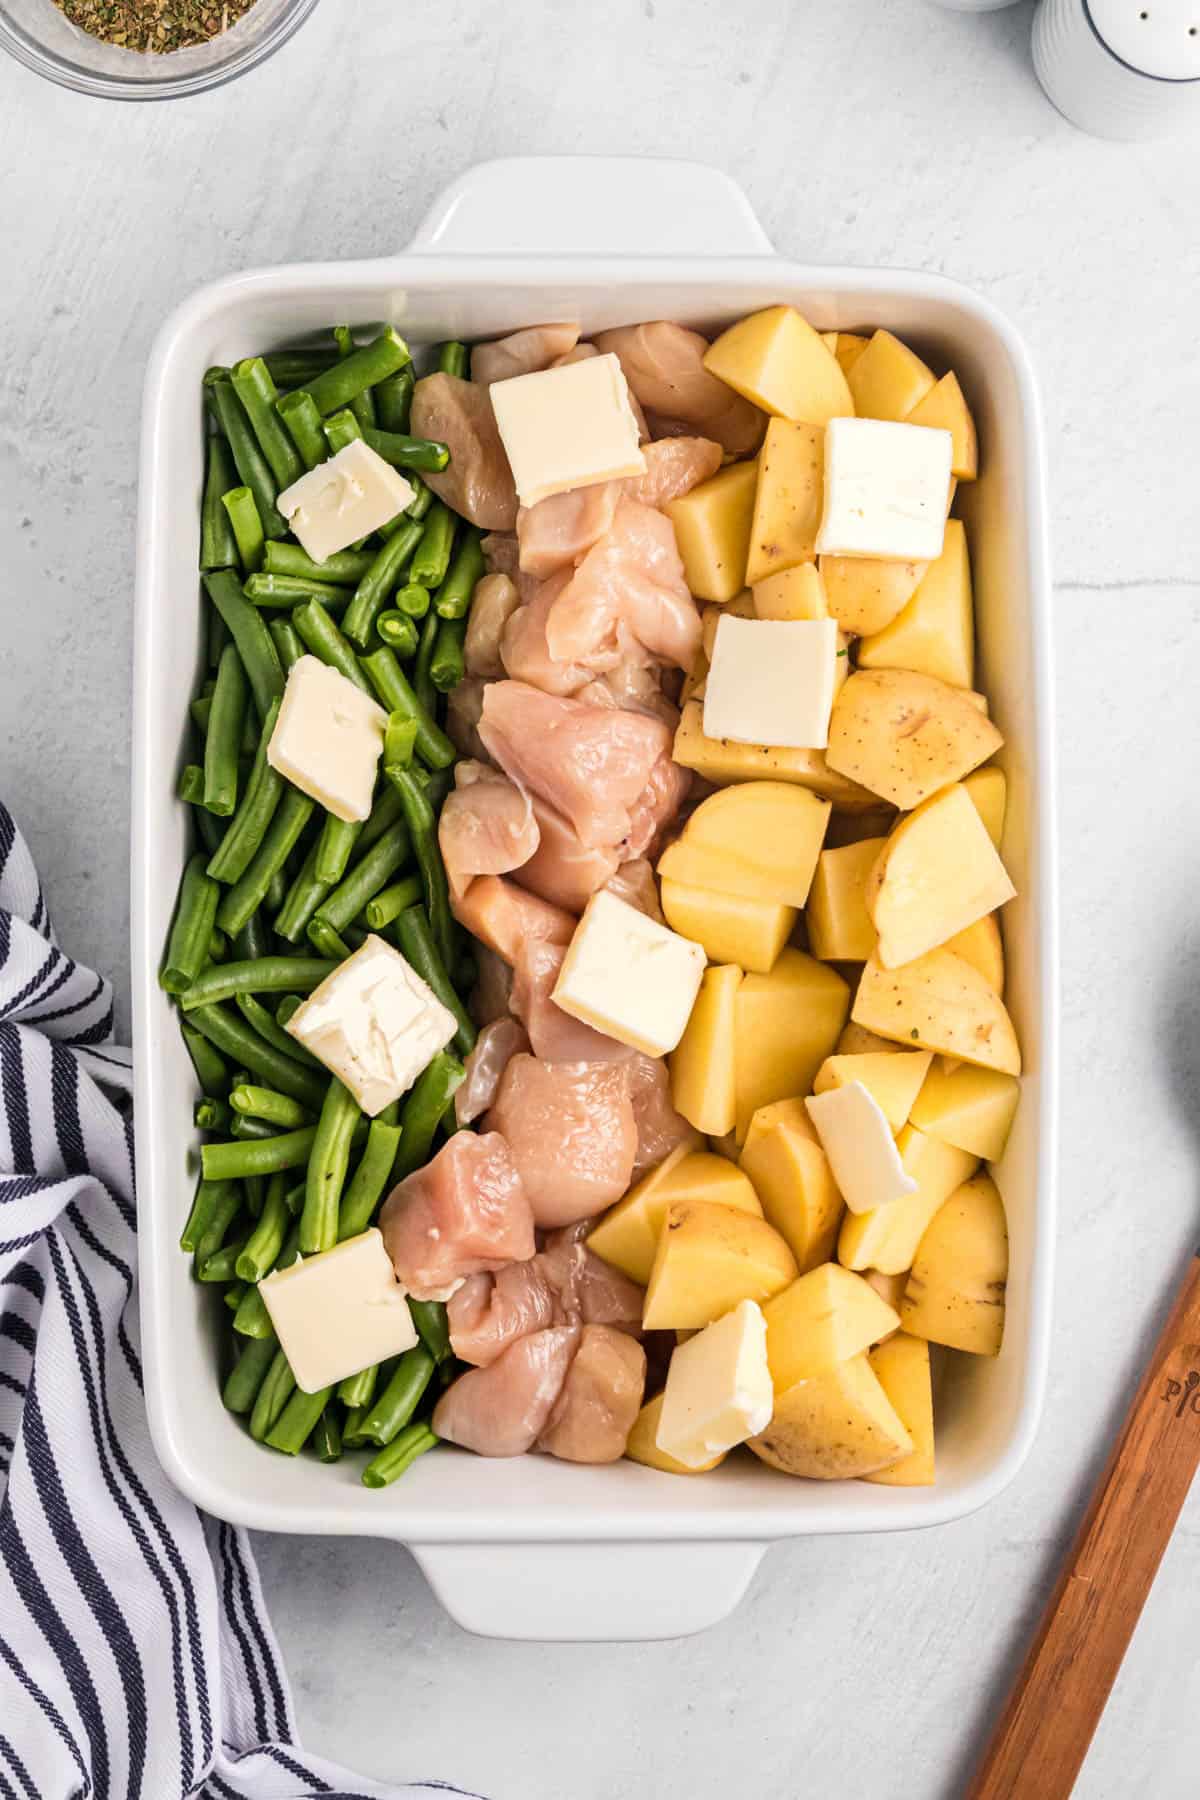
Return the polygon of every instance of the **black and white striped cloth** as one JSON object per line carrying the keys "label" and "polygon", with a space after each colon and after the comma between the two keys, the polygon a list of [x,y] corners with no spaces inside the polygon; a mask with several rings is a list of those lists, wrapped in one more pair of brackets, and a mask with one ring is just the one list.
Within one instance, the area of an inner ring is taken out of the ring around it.
{"label": "black and white striped cloth", "polygon": [[245,1533],[205,1516],[172,1488],[155,1459],[143,1406],[137,1305],[130,1052],[113,1046],[110,985],[58,949],[32,859],[7,810],[0,806],[0,1797],[4,1800],[162,1800],[197,1794],[208,1800],[295,1800],[314,1795],[383,1800],[451,1787],[432,1781],[396,1788],[350,1776],[299,1748],[287,1685]]}

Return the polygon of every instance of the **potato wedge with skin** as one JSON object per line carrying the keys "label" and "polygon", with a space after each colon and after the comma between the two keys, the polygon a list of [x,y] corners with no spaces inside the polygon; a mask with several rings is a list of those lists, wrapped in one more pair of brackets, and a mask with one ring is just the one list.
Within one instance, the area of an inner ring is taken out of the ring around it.
{"label": "potato wedge with skin", "polygon": [[894,1464],[863,1478],[874,1483],[898,1486],[929,1486],[935,1481],[934,1415],[929,1347],[927,1342],[898,1331],[868,1353],[870,1365],[913,1441],[914,1450]]}
{"label": "potato wedge with skin", "polygon": [[763,1210],[750,1180],[742,1171],[719,1156],[684,1144],[644,1177],[602,1217],[587,1238],[588,1248],[642,1286],[647,1284],[669,1206],[676,1201],[708,1200],[763,1217]]}
{"label": "potato wedge with skin", "polygon": [[741,1166],[753,1184],[765,1216],[790,1246],[801,1274],[832,1259],[845,1204],[801,1100],[780,1102],[761,1109],[752,1120],[741,1155]]}
{"label": "potato wedge with skin", "polygon": [[755,900],[746,896],[717,892],[708,888],[687,885],[663,876],[661,880],[661,905],[668,924],[683,936],[702,944],[711,962],[738,965],[744,970],[764,972],[770,971],[796,925],[797,909],[771,900]]}
{"label": "potato wedge with skin", "polygon": [[1015,889],[977,811],[964,788],[956,784],[941,790],[899,821],[885,843],[865,884],[864,903],[879,936],[875,955],[885,968],[893,969],[937,948],[1015,897]]}
{"label": "potato wedge with skin", "polygon": [[1005,985],[1005,963],[1000,924],[995,915],[988,915],[946,941],[945,948],[971,964],[999,996],[1003,997]]}
{"label": "potato wedge with skin", "polygon": [[821,851],[807,904],[806,917],[810,949],[815,956],[824,961],[865,961],[875,950],[877,934],[866,905],[866,885],[886,841],[882,838],[870,838],[841,848]]}
{"label": "potato wedge with skin", "polygon": [[755,616],[762,620],[817,621],[830,616],[823,580],[815,562],[806,562],[760,581],[751,589]]}
{"label": "potato wedge with skin", "polygon": [[642,1407],[627,1440],[625,1454],[627,1458],[648,1467],[672,1474],[693,1475],[711,1471],[723,1462],[727,1453],[723,1452],[701,1467],[693,1467],[679,1462],[657,1446],[657,1438],[664,1394],[660,1393]]}
{"label": "potato wedge with skin", "polygon": [[898,968],[886,971],[873,957],[865,965],[853,1005],[853,1020],[882,1036],[1016,1076],[1021,1073],[1021,1055],[1013,1023],[1001,999],[971,964],[943,947]]}
{"label": "potato wedge with skin", "polygon": [[911,1453],[914,1444],[864,1353],[777,1394],[771,1425],[747,1446],[761,1459],[781,1472],[813,1479],[836,1480],[871,1474]]}
{"label": "potato wedge with skin", "polygon": [[759,456],[757,483],[744,579],[752,586],[777,573],[814,560],[816,539],[821,520],[824,478],[824,432],[822,426],[771,418]]}
{"label": "potato wedge with skin", "polygon": [[900,1311],[904,1329],[911,1334],[973,1354],[998,1356],[1003,1341],[1009,1256],[1007,1222],[1001,1197],[991,1177],[980,1174],[952,1194],[931,1222],[919,1246]]}
{"label": "potato wedge with skin", "polygon": [[765,1303],[762,1310],[767,1324],[767,1357],[774,1386],[778,1392],[818,1374],[866,1350],[900,1325],[899,1316],[863,1278],[830,1261],[804,1274]]}
{"label": "potato wedge with skin", "polygon": [[673,525],[688,587],[696,598],[719,602],[731,600],[745,586],[747,557],[758,476],[758,462],[733,463],[664,508]]}
{"label": "potato wedge with skin", "polygon": [[836,696],[832,710],[826,756],[829,766],[905,811],[911,811],[948,784],[957,782],[1001,747],[1003,739],[996,727],[981,713],[967,693],[927,675],[899,670],[860,670],[852,675]]}
{"label": "potato wedge with skin", "polygon": [[834,353],[844,373],[848,375],[850,369],[868,345],[869,338],[859,334],[839,331],[836,335],[836,344]]}
{"label": "potato wedge with skin", "polygon": [[[707,884],[800,908],[807,900],[831,810],[829,803],[799,786],[765,781],[738,785],[706,797],[688,819],[680,843],[754,872],[754,886],[748,889],[734,887],[730,882],[714,879]],[[660,863],[660,872],[669,873],[667,851]]]}
{"label": "potato wedge with skin", "polygon": [[857,357],[847,374],[847,379],[859,416],[900,422],[910,420],[910,415],[935,386],[936,378],[932,370],[906,345],[889,331],[880,329],[872,335],[865,350]]}
{"label": "potato wedge with skin", "polygon": [[[863,1270],[863,1279],[867,1281],[894,1312],[899,1316],[899,1308],[907,1283],[909,1271],[905,1270],[896,1274],[887,1274],[875,1269]],[[879,1338],[878,1343],[887,1343],[895,1334],[894,1330]]]}
{"label": "potato wedge with skin", "polygon": [[978,461],[977,433],[974,422],[956,375],[951,371],[937,381],[908,415],[907,422],[914,425],[949,430],[952,438],[952,474],[955,480],[972,481],[977,477]]}
{"label": "potato wedge with skin", "polygon": [[702,1201],[726,1205],[760,1218],[765,1216],[763,1207],[750,1178],[738,1165],[710,1150],[698,1149],[690,1152],[672,1171],[665,1185],[669,1201]]}
{"label": "potato wedge with skin", "polygon": [[646,1292],[643,1320],[644,1329],[702,1328],[747,1299],[762,1303],[796,1277],[796,1262],[782,1237],[762,1219],[725,1205],[702,1202],[680,1202],[669,1205]]}
{"label": "potato wedge with skin", "polygon": [[771,1102],[809,1093],[815,1073],[832,1049],[846,1021],[850,992],[844,980],[826,965],[793,948],[784,949],[770,974],[746,974],[734,999],[735,1041],[736,1130],[740,1142],[744,1140],[754,1113]]}
{"label": "potato wedge with skin", "polygon": [[911,1268],[919,1243],[929,1223],[951,1193],[973,1175],[978,1165],[977,1157],[919,1130],[911,1122],[898,1134],[897,1145],[905,1172],[917,1183],[916,1191],[871,1212],[844,1215],[838,1237],[837,1258],[842,1265],[861,1273],[873,1268],[884,1274],[898,1274]]}
{"label": "potato wedge with skin", "polygon": [[854,404],[843,371],[815,329],[794,308],[780,305],[747,316],[726,330],[712,344],[702,359],[705,369],[770,415],[823,426],[831,417],[851,415]]}
{"label": "potato wedge with skin", "polygon": [[857,663],[860,668],[898,668],[924,673],[956,687],[973,689],[975,666],[974,623],[971,575],[965,530],[960,519],[947,520],[942,556],[930,565],[911,598],[891,622],[874,634],[863,638],[857,647]]}
{"label": "potato wedge with skin", "polygon": [[941,1058],[930,1074],[913,1110],[912,1123],[923,1132],[988,1162],[996,1162],[1004,1152],[1019,1100],[1019,1082],[1012,1076],[963,1064],[948,1073]]}
{"label": "potato wedge with skin", "polygon": [[673,1106],[693,1127],[707,1135],[721,1136],[735,1127],[737,1100],[736,1073],[736,998],[744,976],[739,966],[711,966],[705,970],[697,998],[680,1043],[668,1058]]}
{"label": "potato wedge with skin", "polygon": [[878,796],[830,770],[822,750],[753,746],[725,739],[708,738],[703,731],[703,702],[691,697],[683,707],[673,746],[674,760],[718,785],[766,779],[791,783],[807,789],[848,811],[868,810],[878,806]]}
{"label": "potato wedge with skin", "polygon": [[822,555],[818,560],[818,568],[824,587],[829,614],[848,632],[863,637],[879,633],[901,613],[917,591],[930,566],[927,562]]}
{"label": "potato wedge with skin", "polygon": [[899,1054],[869,1053],[855,1055],[835,1054],[823,1063],[814,1080],[813,1094],[820,1094],[853,1081],[860,1081],[882,1110],[893,1133],[898,1133],[906,1123],[933,1060],[931,1052],[902,1050]]}
{"label": "potato wedge with skin", "polygon": [[964,778],[962,784],[979,812],[995,848],[1000,849],[1006,813],[1007,781],[1004,772],[993,764],[973,771]]}

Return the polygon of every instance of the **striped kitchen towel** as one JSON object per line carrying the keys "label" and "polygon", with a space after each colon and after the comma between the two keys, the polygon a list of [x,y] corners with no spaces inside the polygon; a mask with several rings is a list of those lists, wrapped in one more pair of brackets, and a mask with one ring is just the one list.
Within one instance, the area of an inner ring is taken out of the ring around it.
{"label": "striped kitchen towel", "polygon": [[112,1007],[109,984],[58,949],[32,860],[7,811],[0,805],[0,1797],[4,1800],[166,1800],[198,1793],[208,1800],[295,1800],[303,1796],[413,1796],[446,1785],[434,1781],[396,1788],[350,1776],[300,1749],[285,1678],[245,1533],[203,1515],[170,1485],[154,1457],[143,1404],[136,1285],[130,1053],[111,1043]]}

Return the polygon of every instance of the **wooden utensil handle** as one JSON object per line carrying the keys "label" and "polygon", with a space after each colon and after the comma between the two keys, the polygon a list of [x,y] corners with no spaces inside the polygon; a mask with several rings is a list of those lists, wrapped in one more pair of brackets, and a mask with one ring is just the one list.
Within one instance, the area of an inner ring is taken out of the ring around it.
{"label": "wooden utensil handle", "polygon": [[1200,1254],[1191,1263],[1023,1667],[964,1800],[1068,1800],[1200,1460]]}

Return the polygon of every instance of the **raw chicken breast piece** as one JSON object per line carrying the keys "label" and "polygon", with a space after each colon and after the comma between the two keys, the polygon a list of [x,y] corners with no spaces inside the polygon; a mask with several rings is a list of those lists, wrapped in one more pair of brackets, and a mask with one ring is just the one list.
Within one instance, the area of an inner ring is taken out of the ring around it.
{"label": "raw chicken breast piece", "polygon": [[471,602],[464,644],[464,661],[468,675],[490,679],[501,679],[505,672],[500,652],[501,639],[508,620],[522,603],[516,583],[506,574],[491,573],[482,577],[475,587]]}
{"label": "raw chicken breast piece", "polygon": [[606,889],[660,924],[667,923],[661,908],[657,879],[651,863],[642,856],[622,863],[612,877],[604,883]]}
{"label": "raw chicken breast piece", "polygon": [[689,1123],[672,1107],[669,1069],[662,1059],[635,1053],[630,1063],[631,1096],[637,1133],[637,1144],[632,1179],[636,1181],[660,1162],[681,1143],[691,1141],[699,1148],[701,1140]]}
{"label": "raw chicken breast piece", "polygon": [[592,680],[574,696],[584,703],[643,713],[664,722],[674,735],[680,720],[679,709],[664,692],[659,682],[666,671],[645,663],[643,652],[625,659]]}
{"label": "raw chicken breast piece", "polygon": [[484,681],[480,677],[468,675],[453,688],[447,697],[445,729],[461,755],[480,761],[487,761],[487,753],[478,734],[478,726],[483,707]]}
{"label": "raw chicken breast piece", "polygon": [[486,1456],[503,1457],[518,1455],[532,1448],[545,1427],[566,1376],[581,1335],[579,1327],[567,1326],[529,1333],[512,1342],[493,1363],[460,1376],[439,1400],[433,1416],[433,1431],[441,1438]]}
{"label": "raw chicken breast piece", "polygon": [[472,947],[478,970],[476,984],[469,998],[469,1010],[474,1021],[481,1030],[492,1023],[509,1017],[509,1002],[512,984],[512,970],[507,962],[481,942],[476,942]]}
{"label": "raw chicken breast piece", "polygon": [[574,700],[546,695],[525,683],[510,680],[487,685],[478,732],[491,758],[513,779],[565,815],[586,848],[620,844],[630,833],[630,809],[641,795],[656,761],[670,753],[671,735],[664,723],[643,716],[582,705]]}
{"label": "raw chicken breast piece", "polygon": [[394,1187],[380,1214],[379,1227],[398,1279],[415,1298],[440,1298],[463,1277],[498,1269],[508,1262],[532,1257],[535,1247],[532,1209],[509,1146],[502,1136],[490,1131],[480,1135],[464,1132],[451,1137],[430,1162]]}
{"label": "raw chicken breast piece", "polygon": [[578,562],[612,525],[623,483],[608,481],[553,495],[517,512],[517,528],[520,567],[523,573],[542,579]]}
{"label": "raw chicken breast piece", "polygon": [[553,696],[569,696],[591,679],[588,667],[560,660],[551,653],[547,639],[547,624],[551,609],[573,576],[569,568],[536,585],[536,591],[509,616],[501,635],[500,656],[504,671],[512,678]]}
{"label": "raw chicken breast piece", "polygon": [[568,946],[527,937],[520,947],[514,963],[514,978],[510,1001],[511,1011],[525,1026],[534,1055],[546,1062],[587,1063],[625,1062],[634,1054],[629,1048],[561,1010],[551,998]]}
{"label": "raw chicken breast piece", "polygon": [[487,388],[439,371],[416,382],[412,397],[411,434],[447,443],[451,460],[446,470],[422,476],[439,497],[474,524],[488,531],[513,531],[516,522],[517,498],[512,473],[501,441]]}
{"label": "raw chicken breast piece", "polygon": [[455,789],[446,797],[438,823],[438,839],[452,898],[461,898],[476,875],[500,875],[520,866],[538,849],[539,830],[529,797],[505,776],[482,762],[464,759],[455,766]]}
{"label": "raw chicken breast piece", "polygon": [[511,966],[527,937],[566,945],[573,934],[577,921],[573,914],[510,882],[496,877],[482,876],[476,878],[464,894],[452,903],[456,919],[481,943]]}
{"label": "raw chicken breast piece", "polygon": [[495,1103],[483,1122],[488,1134],[502,1133],[538,1226],[551,1229],[594,1216],[623,1195],[629,1186],[637,1142],[627,1063],[549,1063],[532,1056],[516,1055],[507,1065]]}
{"label": "raw chicken breast piece", "polygon": [[618,850],[612,847],[591,848],[583,845],[571,824],[536,795],[532,801],[539,828],[539,845],[533,856],[515,872],[514,879],[534,894],[573,914],[581,913],[593,893],[608,882],[618,868],[620,858]]}
{"label": "raw chicken breast piece", "polygon": [[619,328],[598,334],[594,341],[599,352],[617,354],[629,385],[646,412],[710,438],[735,455],[743,455],[757,447],[767,426],[764,414],[704,369],[702,359],[709,346],[704,336],[668,321],[657,321]]}
{"label": "raw chicken breast piece", "polygon": [[645,789],[630,809],[630,825],[628,833],[620,848],[623,860],[656,854],[663,834],[676,818],[691,789],[692,773],[664,755],[652,766]]}
{"label": "raw chicken breast piece", "polygon": [[465,1062],[465,1076],[455,1095],[455,1113],[459,1125],[470,1124],[493,1104],[505,1067],[514,1054],[530,1052],[530,1040],[523,1026],[513,1017],[498,1017],[484,1026]]}
{"label": "raw chicken breast piece", "polygon": [[544,1248],[533,1261],[539,1263],[556,1294],[565,1321],[609,1325],[626,1332],[640,1334],[645,1292],[639,1285],[588,1249],[585,1240],[594,1222],[587,1219],[548,1235]]}
{"label": "raw chicken breast piece", "polygon": [[455,1356],[482,1368],[496,1360],[514,1340],[552,1326],[575,1322],[564,1314],[557,1291],[547,1274],[540,1254],[524,1262],[509,1264],[494,1275],[471,1276],[446,1304],[450,1339]]}
{"label": "raw chicken breast piece", "polygon": [[723,453],[721,444],[704,437],[675,436],[654,441],[642,446],[647,467],[643,475],[626,477],[620,485],[626,496],[649,507],[661,509],[716,473],[722,465]]}
{"label": "raw chicken breast piece", "polygon": [[553,323],[525,328],[493,342],[475,345],[471,353],[471,379],[484,386],[496,381],[544,370],[568,358],[578,342],[580,329],[577,324]]}
{"label": "raw chicken breast piece", "polygon": [[689,670],[701,643],[701,617],[686,582],[671,520],[652,508],[623,496],[616,507],[611,527],[588,551],[548,612],[545,637],[550,656],[559,663],[580,663],[600,673],[641,652],[644,660],[661,661]]}
{"label": "raw chicken breast piece", "polygon": [[515,531],[508,532],[493,532],[484,537],[481,544],[487,572],[504,574],[515,580],[519,570],[519,547]]}
{"label": "raw chicken breast piece", "polygon": [[538,1449],[570,1462],[598,1464],[616,1461],[624,1454],[626,1442],[642,1404],[646,1381],[646,1355],[640,1344],[626,1334],[603,1325],[586,1325],[561,1389],[537,1442]]}

